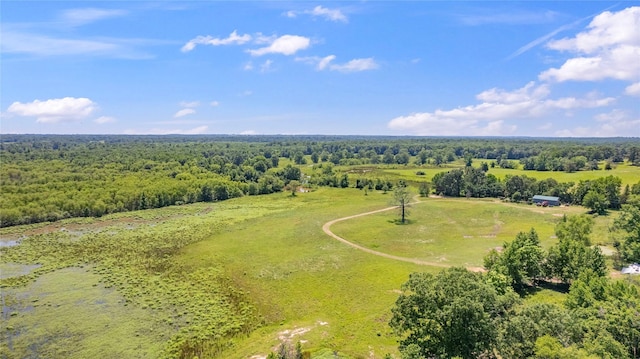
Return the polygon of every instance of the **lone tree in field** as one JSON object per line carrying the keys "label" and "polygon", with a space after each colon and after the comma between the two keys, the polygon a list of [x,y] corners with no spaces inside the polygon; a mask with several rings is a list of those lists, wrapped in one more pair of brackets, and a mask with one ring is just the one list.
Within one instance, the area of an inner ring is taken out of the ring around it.
{"label": "lone tree in field", "polygon": [[400,211],[401,219],[401,223],[404,224],[406,219],[407,212],[406,208],[409,206],[409,202],[411,199],[411,193],[405,183],[401,181],[394,189],[393,196],[393,200],[394,204],[398,206]]}

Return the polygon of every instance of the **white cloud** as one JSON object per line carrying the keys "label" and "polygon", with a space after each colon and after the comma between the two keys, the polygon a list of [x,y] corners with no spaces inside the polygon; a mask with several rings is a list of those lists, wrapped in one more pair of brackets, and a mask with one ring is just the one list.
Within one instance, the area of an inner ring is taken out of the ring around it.
{"label": "white cloud", "polygon": [[354,59],[350,61],[345,64],[339,65],[331,65],[329,69],[342,72],[356,72],[377,69],[379,66],[374,60],[373,58],[365,58],[361,59]]}
{"label": "white cloud", "polygon": [[310,39],[305,37],[294,35],[284,35],[272,41],[270,45],[268,46],[253,50],[248,50],[249,53],[254,56],[261,56],[267,54],[274,53],[286,55],[291,55],[310,46]]}
{"label": "white cloud", "polygon": [[549,95],[549,90],[548,85],[540,85],[536,86],[535,82],[530,82],[522,88],[509,92],[502,89],[494,88],[482,92],[476,96],[477,99],[482,101],[496,103],[496,102],[511,103],[515,103],[529,100],[530,99],[540,99]]}
{"label": "white cloud", "polygon": [[105,19],[110,18],[122,16],[127,14],[127,12],[123,10],[113,9],[85,8],[81,9],[70,9],[63,12],[61,18],[64,21],[73,26],[78,26]]}
{"label": "white cloud", "polygon": [[552,68],[539,74],[539,79],[546,81],[596,81],[610,78],[621,80],[637,80],[640,68],[640,31],[637,31],[640,21],[640,7],[631,7],[617,12],[605,11],[594,18],[589,25],[587,30],[579,33],[574,38],[565,38],[549,42],[546,46],[550,49],[575,53],[577,56],[569,59],[559,68]]}
{"label": "white cloud", "polygon": [[239,94],[239,96],[244,97],[251,96],[253,93],[254,92],[250,90],[247,90],[243,91],[243,92]]}
{"label": "white cloud", "polygon": [[182,52],[187,52],[191,51],[198,45],[210,45],[214,46],[229,45],[235,44],[237,45],[241,45],[251,41],[252,38],[250,34],[238,35],[237,30],[235,30],[226,38],[221,39],[219,38],[214,38],[208,35],[206,36],[198,36],[195,38],[188,41],[181,49]]}
{"label": "white cloud", "polygon": [[449,110],[437,110],[433,112],[416,113],[406,116],[395,117],[388,124],[389,129],[406,130],[422,135],[459,135],[463,134],[482,135],[489,135],[488,131],[494,131],[493,135],[508,134],[516,130],[515,126],[505,125],[504,120],[521,119],[534,119],[555,111],[566,111],[585,108],[592,108],[608,106],[613,103],[616,99],[599,97],[595,92],[583,98],[568,97],[555,99],[548,99],[549,91],[547,85],[537,85],[532,82],[519,89],[510,92],[496,88],[485,91],[475,96],[483,103]]}
{"label": "white cloud", "polygon": [[254,69],[253,63],[250,61],[248,62],[243,66],[243,70],[248,71],[250,71]]}
{"label": "white cloud", "polygon": [[319,5],[312,10],[305,12],[313,16],[317,16],[326,18],[327,20],[344,22],[348,21],[347,17],[338,9],[331,9],[325,8]]}
{"label": "white cloud", "polygon": [[294,60],[302,62],[315,66],[318,71],[326,70],[327,69],[332,71],[347,72],[356,72],[376,69],[380,67],[373,58],[355,59],[343,64],[333,64],[332,61],[337,57],[334,55],[330,55],[322,58],[318,57],[299,57]]}
{"label": "white cloud", "polygon": [[290,18],[294,18],[301,14],[310,15],[314,17],[322,17],[329,21],[340,22],[348,22],[348,18],[341,10],[337,9],[331,9],[323,7],[319,5],[310,10],[298,11],[293,10],[285,12],[285,16]]}
{"label": "white cloud", "polygon": [[556,132],[556,135],[564,137],[611,137],[615,136],[632,137],[640,136],[640,118],[632,118],[623,110],[615,109],[607,113],[603,113],[599,114],[594,117],[597,122],[596,126],[581,126],[571,129],[564,129]]}
{"label": "white cloud", "polygon": [[29,103],[13,102],[7,110],[8,113],[27,117],[36,117],[38,123],[51,123],[70,122],[82,120],[92,114],[97,108],[97,104],[87,98],[82,98],[67,97],[58,99],[50,99],[45,101],[35,100]]}
{"label": "white cloud", "polygon": [[114,39],[110,38],[88,39],[74,39],[54,37],[49,35],[34,34],[26,32],[3,28],[1,33],[0,52],[5,53],[27,54],[41,56],[75,56],[80,55],[99,56],[103,56],[128,59],[146,59],[153,58],[153,55],[137,50],[135,46],[142,45],[164,43],[159,41],[139,39]]}
{"label": "white cloud", "polygon": [[625,88],[625,94],[631,96],[640,96],[640,82],[637,82],[630,85]]}
{"label": "white cloud", "polygon": [[190,108],[185,108],[176,112],[173,117],[176,118],[184,117],[185,116],[196,113],[196,112],[194,109]]}
{"label": "white cloud", "polygon": [[94,120],[95,123],[100,124],[114,123],[118,120],[112,117],[104,116],[102,116]]}
{"label": "white cloud", "polygon": [[318,70],[323,70],[328,66],[330,62],[334,60],[337,57],[334,55],[329,55],[319,60],[317,67]]}
{"label": "white cloud", "polygon": [[190,108],[194,108],[199,106],[201,104],[197,101],[183,101],[178,104],[182,107]]}
{"label": "white cloud", "polygon": [[210,106],[215,107],[219,106],[220,104],[219,102],[214,100],[215,101],[210,102]]}
{"label": "white cloud", "polygon": [[252,130],[246,130],[239,133],[241,135],[257,135],[258,133],[256,131]]}

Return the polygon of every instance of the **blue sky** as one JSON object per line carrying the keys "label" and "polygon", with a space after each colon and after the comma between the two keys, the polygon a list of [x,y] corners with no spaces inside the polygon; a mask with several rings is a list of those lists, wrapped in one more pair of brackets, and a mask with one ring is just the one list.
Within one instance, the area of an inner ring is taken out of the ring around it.
{"label": "blue sky", "polygon": [[334,2],[319,1],[191,2],[3,1],[1,5],[0,133],[185,134],[310,134],[516,136],[640,136],[640,2],[561,1],[489,2],[366,1]]}

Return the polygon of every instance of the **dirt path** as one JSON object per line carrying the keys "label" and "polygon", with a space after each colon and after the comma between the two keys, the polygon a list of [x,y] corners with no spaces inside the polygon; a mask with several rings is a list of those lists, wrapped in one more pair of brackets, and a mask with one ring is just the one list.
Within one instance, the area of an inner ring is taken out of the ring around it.
{"label": "dirt path", "polygon": [[[328,222],[323,225],[322,230],[328,235],[341,242],[364,252],[386,258],[415,264],[419,265],[432,266],[444,268],[449,268],[451,265],[435,262],[424,261],[412,258],[397,256],[373,250],[348,241],[332,232],[330,228],[335,223],[347,220],[364,216],[396,209],[399,207],[397,206],[393,206],[385,208],[336,219]],[[484,271],[484,268],[478,267],[466,267],[469,271],[480,272]]]}

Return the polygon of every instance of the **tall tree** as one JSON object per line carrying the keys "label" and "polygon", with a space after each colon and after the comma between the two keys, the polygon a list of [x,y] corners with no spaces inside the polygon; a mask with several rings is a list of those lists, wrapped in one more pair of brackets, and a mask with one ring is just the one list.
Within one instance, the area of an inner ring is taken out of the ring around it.
{"label": "tall tree", "polygon": [[407,213],[407,208],[411,199],[412,195],[407,186],[404,182],[399,182],[395,187],[393,193],[393,198],[394,204],[398,206],[400,213],[401,219],[401,223],[404,224],[406,219]]}

